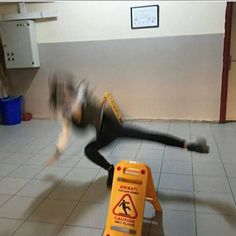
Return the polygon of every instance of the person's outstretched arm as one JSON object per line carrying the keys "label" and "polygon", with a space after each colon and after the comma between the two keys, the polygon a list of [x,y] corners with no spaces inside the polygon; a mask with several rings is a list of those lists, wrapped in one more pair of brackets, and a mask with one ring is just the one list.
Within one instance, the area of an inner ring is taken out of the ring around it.
{"label": "person's outstretched arm", "polygon": [[52,158],[47,161],[46,164],[46,165],[50,165],[59,160],[61,155],[65,149],[67,145],[71,131],[70,125],[71,127],[70,121],[67,119],[63,118],[62,123],[62,129],[59,135],[58,140],[56,146],[56,150]]}

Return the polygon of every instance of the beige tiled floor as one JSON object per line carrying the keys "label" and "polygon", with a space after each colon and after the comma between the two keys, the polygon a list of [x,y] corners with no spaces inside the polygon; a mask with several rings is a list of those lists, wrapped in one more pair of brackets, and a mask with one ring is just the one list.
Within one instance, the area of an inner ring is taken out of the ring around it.
{"label": "beige tiled floor", "polygon": [[[95,133],[91,130],[80,136],[73,134],[68,147],[61,160],[52,166],[45,168],[44,163],[53,153],[59,128],[57,122],[42,120],[34,120],[14,126],[0,126],[0,236],[12,235],[21,236],[85,236],[101,236],[105,225],[109,200],[110,192],[106,187],[106,172],[86,159],[83,152],[84,147],[92,138]],[[147,163],[152,169],[154,181],[163,210],[163,214],[156,213],[150,204],[146,203],[143,225],[143,236],[235,236],[236,226],[236,123],[229,123],[224,125],[207,123],[155,121],[130,121],[129,124],[152,130],[167,132],[193,141],[198,136],[205,136],[209,142],[212,152],[208,155],[188,152],[183,150],[143,141],[127,140],[118,140],[105,149],[101,151],[113,164],[122,159],[134,160]]]}

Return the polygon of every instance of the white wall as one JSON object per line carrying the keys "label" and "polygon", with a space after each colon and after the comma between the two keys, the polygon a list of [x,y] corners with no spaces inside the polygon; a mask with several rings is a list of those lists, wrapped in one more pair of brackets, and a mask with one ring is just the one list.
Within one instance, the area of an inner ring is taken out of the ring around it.
{"label": "white wall", "polygon": [[[143,1],[70,1],[65,2],[41,3],[27,4],[28,11],[38,11],[51,9],[58,10],[58,20],[41,21],[37,22],[37,37],[41,54],[41,67],[33,78],[21,83],[19,77],[25,78],[28,71],[15,71],[12,75],[17,85],[27,88],[26,95],[28,111],[32,111],[37,116],[48,116],[47,98],[48,94],[47,79],[49,70],[62,67],[91,80],[93,86],[98,87],[99,91],[104,91],[108,87],[114,94],[128,118],[154,118],[177,119],[218,120],[220,105],[221,79],[223,60],[223,40],[226,2],[185,2]],[[160,8],[160,28],[131,30],[130,23],[130,7],[157,4]],[[17,6],[13,4],[0,5],[0,13],[8,13],[17,12]],[[116,40],[116,47],[112,47],[112,40]],[[155,41],[151,43],[146,38],[151,38]],[[105,55],[107,56],[106,60],[100,60]],[[101,42],[105,50],[101,51]],[[99,50],[99,55],[94,56]],[[95,47],[95,51],[90,50]],[[125,49],[125,53],[121,50]]]}
{"label": "white wall", "polygon": [[[60,1],[60,2],[32,4],[27,3],[28,11],[37,11],[49,9],[58,10],[58,19],[55,21],[50,21],[38,22],[37,27],[38,43],[58,42],[79,41],[104,40],[115,39],[138,38],[157,37],[183,35],[214,34],[224,32],[225,2],[196,2],[152,1]],[[160,27],[150,29],[132,30],[130,26],[130,7],[146,5],[152,5],[157,3],[160,7]],[[0,13],[17,12],[17,7],[8,5],[6,6],[0,6]]]}

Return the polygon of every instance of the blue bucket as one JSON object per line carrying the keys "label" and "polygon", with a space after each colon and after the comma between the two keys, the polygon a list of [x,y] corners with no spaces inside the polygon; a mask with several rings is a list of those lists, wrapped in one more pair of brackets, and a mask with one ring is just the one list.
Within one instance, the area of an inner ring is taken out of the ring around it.
{"label": "blue bucket", "polygon": [[21,123],[22,119],[22,111],[21,106],[22,96],[17,96],[19,97],[10,97],[4,98],[1,100],[1,104],[2,120],[4,125],[13,125]]}

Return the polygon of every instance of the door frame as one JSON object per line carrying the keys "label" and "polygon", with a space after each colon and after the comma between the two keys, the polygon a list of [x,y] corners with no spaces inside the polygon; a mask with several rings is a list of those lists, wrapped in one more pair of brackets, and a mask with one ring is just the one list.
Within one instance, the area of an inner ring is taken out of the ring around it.
{"label": "door frame", "polygon": [[227,2],[225,18],[225,32],[224,41],[223,60],[223,65],[222,78],[221,91],[220,110],[220,117],[219,122],[221,123],[225,123],[226,121],[227,102],[228,86],[229,69],[230,63],[230,56],[231,36],[232,24],[233,6],[233,2]]}

